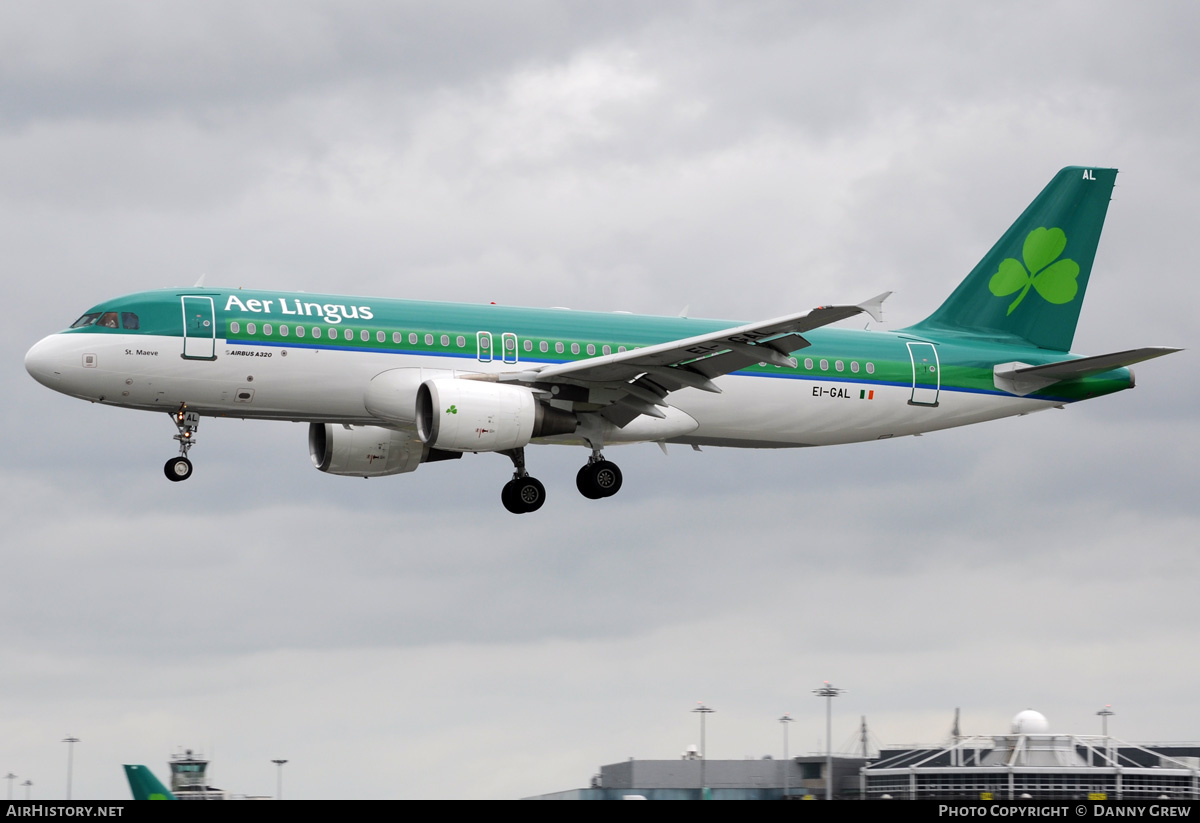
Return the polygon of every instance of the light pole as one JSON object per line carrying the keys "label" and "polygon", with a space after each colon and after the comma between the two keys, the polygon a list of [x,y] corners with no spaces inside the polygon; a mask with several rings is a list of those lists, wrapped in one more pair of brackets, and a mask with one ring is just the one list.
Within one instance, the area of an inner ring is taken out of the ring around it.
{"label": "light pole", "polygon": [[783,730],[783,749],[784,753],[783,760],[783,798],[787,799],[789,792],[789,768],[788,725],[796,720],[786,713],[779,720]]}
{"label": "light pole", "polygon": [[1106,704],[1104,708],[1095,713],[1102,718],[1102,733],[1105,738],[1109,737],[1107,728],[1108,724],[1108,717],[1112,716],[1116,713],[1111,710],[1111,704]]}
{"label": "light pole", "polygon": [[73,756],[73,748],[74,744],[82,741],[74,736],[69,736],[61,741],[68,744],[68,761],[67,778],[66,799],[71,800],[72,782]]}
{"label": "light pole", "polygon": [[25,789],[25,800],[28,801],[30,800],[30,793],[32,785],[33,785],[31,780],[27,779],[21,784]]}
{"label": "light pole", "polygon": [[13,797],[13,782],[17,776],[10,772],[3,778],[8,781],[7,794],[7,800],[11,801]]}
{"label": "light pole", "polygon": [[282,800],[282,771],[283,765],[289,761],[285,759],[274,759],[270,761],[277,765],[277,800]]}
{"label": "light pole", "polygon": [[838,696],[846,690],[833,687],[828,681],[824,681],[823,688],[813,690],[813,694],[826,699],[827,709],[826,740],[827,753],[826,758],[826,800],[832,800],[833,773],[832,765],[831,720],[831,699]]}
{"label": "light pole", "polygon": [[705,723],[706,715],[715,711],[705,705],[702,701],[698,701],[698,707],[690,711],[700,714],[701,743],[700,752],[701,761],[700,792],[700,800],[705,799],[706,785],[706,752]]}

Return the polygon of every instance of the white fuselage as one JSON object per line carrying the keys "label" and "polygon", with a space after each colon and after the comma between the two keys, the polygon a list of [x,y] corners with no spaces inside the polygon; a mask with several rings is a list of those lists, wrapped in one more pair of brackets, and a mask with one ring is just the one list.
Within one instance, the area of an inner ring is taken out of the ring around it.
{"label": "white fuselage", "polygon": [[[218,359],[209,361],[182,358],[182,338],[141,334],[56,334],[41,340],[26,355],[26,368],[39,382],[64,394],[116,406],[173,413],[182,405],[204,416],[376,425],[386,425],[368,411],[364,398],[371,379],[383,372],[404,367],[465,373],[499,373],[514,368],[502,362],[483,363],[471,358],[275,346],[217,340]],[[835,376],[814,379],[742,373],[717,378],[721,395],[688,388],[670,395],[671,425],[656,424],[648,417],[622,430],[610,426],[606,440],[611,443],[665,440],[738,447],[789,447],[839,444],[908,435],[1037,411],[1059,404],[1055,401],[940,388],[935,405],[912,404],[914,386],[837,380]],[[565,436],[556,442],[579,442]]]}

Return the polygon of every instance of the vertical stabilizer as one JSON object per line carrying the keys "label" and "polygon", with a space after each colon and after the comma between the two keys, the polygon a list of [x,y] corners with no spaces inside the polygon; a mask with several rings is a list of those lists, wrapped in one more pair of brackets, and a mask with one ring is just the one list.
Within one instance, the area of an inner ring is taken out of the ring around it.
{"label": "vertical stabilizer", "polygon": [[145,765],[123,765],[134,800],[176,800],[175,796],[160,782]]}
{"label": "vertical stabilizer", "polygon": [[1059,172],[941,306],[912,330],[919,332],[947,331],[1002,337],[1014,336],[1040,348],[1068,351],[1072,342],[1116,176],[1118,170],[1090,167],[1067,167]]}

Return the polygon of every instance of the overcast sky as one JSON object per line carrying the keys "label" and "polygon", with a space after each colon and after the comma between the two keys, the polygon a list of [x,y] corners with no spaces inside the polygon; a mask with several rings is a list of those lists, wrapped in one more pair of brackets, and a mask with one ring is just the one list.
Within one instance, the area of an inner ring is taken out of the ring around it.
{"label": "overcast sky", "polygon": [[1200,373],[1193,350],[1137,367],[1137,390],[1042,414],[883,443],[790,451],[610,449],[626,478],[618,497],[590,503],[573,489],[583,449],[531,449],[527,457],[550,497],[537,515],[509,516],[498,500],[509,460],[484,454],[370,482],[313,471],[302,424],[205,420],[185,485],[162,478],[175,430],[164,416],[89,405],[40,387],[22,369],[24,351],[99,301],[133,291],[192,283],[477,302],[752,319],[893,291],[884,329],[918,322],[942,300],[1061,166],[1083,164],[1121,169],[1074,345],[1083,354],[1160,344],[1195,348],[1200,9],[1185,3],[620,3],[343,3],[5,3],[0,6],[0,241],[8,322],[0,326],[3,432],[0,453],[0,771],[33,781],[35,799],[64,796],[67,734],[75,735],[75,797],[128,798],[121,763],[145,763],[165,779],[167,755],[186,745],[214,756],[213,783],[239,793],[274,793],[274,758],[285,758],[285,796],[310,798],[515,797],[584,786],[599,765],[629,758],[673,758],[699,739],[694,701],[709,703],[709,757],[781,756],[780,714],[793,714],[792,753],[823,747],[823,704],[810,693],[826,679],[841,687],[832,742],[848,745],[862,714],[881,743],[941,742],[959,705],[966,733],[999,733],[1026,706],[1045,712],[1055,732],[1099,733],[1095,710],[1113,703],[1112,731],[1126,740],[1200,740],[1197,515]]}

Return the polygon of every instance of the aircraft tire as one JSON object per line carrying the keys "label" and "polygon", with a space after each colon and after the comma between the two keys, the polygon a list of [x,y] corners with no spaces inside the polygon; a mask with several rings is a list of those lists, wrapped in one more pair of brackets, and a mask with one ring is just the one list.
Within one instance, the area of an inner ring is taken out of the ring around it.
{"label": "aircraft tire", "polygon": [[193,466],[189,459],[185,457],[177,457],[168,460],[164,466],[164,472],[166,477],[173,482],[177,482],[188,479],[193,474]]}
{"label": "aircraft tire", "polygon": [[509,481],[503,486],[501,494],[501,499],[504,506],[509,512],[516,514],[523,513],[515,494],[515,489],[517,482],[515,479]]}
{"label": "aircraft tire", "polygon": [[615,495],[620,489],[624,478],[619,468],[615,463],[605,460],[594,464],[593,477],[597,487],[602,490],[602,497],[608,497]]}
{"label": "aircraft tire", "polygon": [[527,476],[514,481],[513,497],[516,501],[521,513],[527,513],[539,510],[545,501],[546,494],[544,485],[535,478]]}
{"label": "aircraft tire", "polygon": [[581,494],[589,499],[599,499],[611,496],[618,492],[622,484],[622,475],[620,469],[612,462],[605,460],[601,460],[596,462],[588,464],[581,468],[577,475],[577,487]]}
{"label": "aircraft tire", "polygon": [[577,474],[576,482],[578,491],[586,498],[591,499],[599,499],[604,496],[596,484],[592,469],[595,464],[589,464],[583,465]]}

